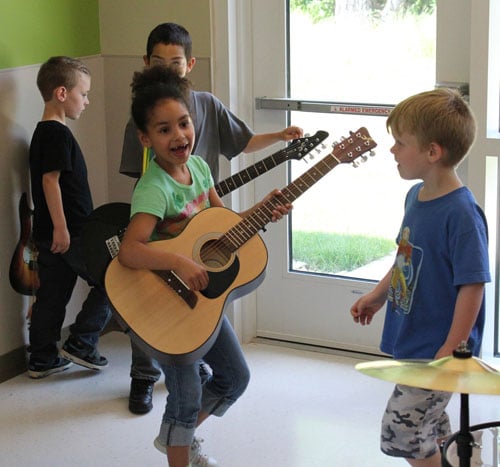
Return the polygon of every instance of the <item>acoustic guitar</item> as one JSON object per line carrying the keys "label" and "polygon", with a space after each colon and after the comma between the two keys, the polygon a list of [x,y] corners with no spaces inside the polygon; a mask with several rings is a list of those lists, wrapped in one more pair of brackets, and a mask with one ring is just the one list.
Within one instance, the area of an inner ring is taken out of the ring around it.
{"label": "acoustic guitar", "polygon": [[115,257],[109,265],[105,277],[105,287],[115,311],[115,316],[120,325],[142,349],[160,361],[178,364],[192,363],[203,356],[210,348],[217,337],[225,308],[232,301],[252,291],[263,281],[267,264],[267,249],[258,232],[271,220],[274,207],[278,204],[291,203],[314,184],[339,164],[354,162],[377,145],[365,129],[361,128],[334,146],[332,152],[283,189],[280,197],[274,197],[243,219],[236,213],[226,208],[215,207],[207,208],[193,217],[179,236],[172,239],[152,242],[151,247],[159,250],[173,252],[187,256],[207,269],[209,276],[209,286],[199,293],[188,289],[179,277],[172,271],[153,271],[126,268]]}
{"label": "acoustic guitar", "polygon": [[32,224],[33,210],[29,207],[27,199],[27,193],[23,192],[20,199],[18,208],[20,224],[20,237],[17,243],[10,263],[9,272],[9,280],[12,287],[19,294],[30,296],[34,296],[39,286],[39,281],[37,263],[38,252],[32,237]]}
{"label": "acoustic guitar", "polygon": [[[97,283],[103,285],[106,268],[110,262],[118,253],[121,242],[130,218],[130,204],[116,202],[103,205],[95,209],[87,219],[82,231],[82,246],[87,269],[93,280]],[[233,191],[282,163],[293,159],[298,160],[302,159],[321,144],[330,135],[325,131],[320,130],[314,135],[294,140],[285,148],[265,158],[217,184],[214,188],[221,197]]]}

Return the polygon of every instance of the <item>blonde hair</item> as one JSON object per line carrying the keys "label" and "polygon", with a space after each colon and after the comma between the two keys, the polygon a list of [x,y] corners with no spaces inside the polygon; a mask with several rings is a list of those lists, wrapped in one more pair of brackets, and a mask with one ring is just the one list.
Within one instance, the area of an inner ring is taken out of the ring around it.
{"label": "blonde hair", "polygon": [[81,61],[70,57],[62,56],[56,56],[48,59],[41,67],[37,76],[37,85],[45,103],[52,99],[53,92],[57,87],[64,86],[69,92],[77,85],[80,77],[80,72],[90,76],[90,71]]}
{"label": "blonde hair", "polygon": [[447,88],[440,88],[414,95],[400,102],[391,112],[386,122],[386,128],[392,135],[401,135],[405,132],[416,137],[421,148],[425,149],[433,142],[438,144],[446,151],[442,162],[448,166],[457,166],[468,152],[475,138],[476,130],[476,122],[473,114],[468,104],[457,91]]}

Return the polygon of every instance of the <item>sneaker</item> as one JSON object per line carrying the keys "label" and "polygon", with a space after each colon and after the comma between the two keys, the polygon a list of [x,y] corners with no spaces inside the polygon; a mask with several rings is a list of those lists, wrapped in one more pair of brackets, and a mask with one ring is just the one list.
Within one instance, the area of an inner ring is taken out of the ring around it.
{"label": "sneaker", "polygon": [[[482,452],[482,433],[483,432],[480,431],[472,433],[473,438],[472,455],[469,461],[470,463],[470,467],[480,467],[484,465],[481,456]],[[448,464],[453,467],[461,465],[461,460],[458,456],[458,448],[456,440],[450,444],[446,453],[445,454],[445,458]]]}
{"label": "sneaker", "polygon": [[108,366],[108,362],[106,358],[100,355],[99,351],[95,348],[89,351],[85,346],[70,337],[63,346],[60,352],[62,356],[70,360],[74,363],[87,368],[98,371]]}
{"label": "sneaker", "polygon": [[129,411],[135,414],[145,414],[151,411],[153,407],[152,395],[153,395],[154,382],[148,380],[132,378],[129,397]]}
{"label": "sneaker", "polygon": [[[209,457],[202,453],[201,448],[201,444],[204,440],[200,438],[194,437],[193,441],[190,448],[190,456],[189,454],[190,467],[218,467],[218,462],[214,459]],[[158,450],[164,454],[166,454],[166,446],[158,436],[154,441],[154,445]]]}
{"label": "sneaker", "polygon": [[212,371],[209,365],[206,363],[202,361],[199,366],[199,372],[201,379],[201,383],[202,385],[206,383],[212,376]]}
{"label": "sneaker", "polygon": [[44,363],[42,362],[30,361],[28,365],[28,374],[30,378],[37,379],[43,378],[52,374],[58,373],[67,370],[73,364],[70,360],[57,356],[55,360],[50,364]]}

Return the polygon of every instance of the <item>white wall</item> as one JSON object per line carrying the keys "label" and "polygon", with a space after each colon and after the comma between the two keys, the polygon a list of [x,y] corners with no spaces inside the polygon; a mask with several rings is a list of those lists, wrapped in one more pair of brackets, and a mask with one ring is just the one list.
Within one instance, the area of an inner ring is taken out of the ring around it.
{"label": "white wall", "polygon": [[9,265],[15,246],[19,239],[18,205],[20,194],[29,189],[28,152],[30,136],[37,119],[41,115],[42,103],[34,84],[38,67],[25,67],[13,70],[0,71],[0,197],[1,201],[0,206],[0,319],[2,323],[0,330],[0,355],[14,348],[23,342],[24,316],[26,311],[25,300],[11,289],[9,283]]}

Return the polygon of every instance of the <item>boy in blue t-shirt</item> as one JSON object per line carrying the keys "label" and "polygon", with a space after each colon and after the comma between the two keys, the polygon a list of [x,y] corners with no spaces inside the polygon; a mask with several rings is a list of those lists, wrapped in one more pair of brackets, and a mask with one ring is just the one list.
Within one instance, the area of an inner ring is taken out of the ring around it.
{"label": "boy in blue t-shirt", "polygon": [[[386,125],[396,141],[392,149],[400,175],[405,180],[422,179],[407,194],[403,219],[398,237],[398,249],[394,265],[372,291],[358,299],[350,309],[355,322],[365,325],[371,322],[374,314],[388,301],[380,349],[398,359],[438,359],[449,356],[465,340],[476,357],[480,350],[485,316],[484,297],[484,284],[490,281],[488,254],[487,224],[484,214],[468,188],[463,185],[456,172],[456,168],[466,155],[474,140],[476,128],[475,119],[468,105],[457,92],[449,89],[436,89],[409,97],[395,107],[388,118]],[[410,387],[398,384],[389,400],[382,422],[381,449],[387,455],[405,458],[411,466],[441,466],[441,456],[438,446],[440,440],[450,435],[449,421],[445,410],[452,393]],[[398,420],[404,410],[405,422]]]}

